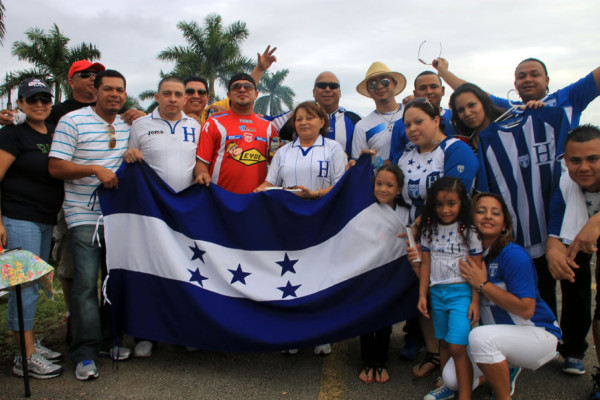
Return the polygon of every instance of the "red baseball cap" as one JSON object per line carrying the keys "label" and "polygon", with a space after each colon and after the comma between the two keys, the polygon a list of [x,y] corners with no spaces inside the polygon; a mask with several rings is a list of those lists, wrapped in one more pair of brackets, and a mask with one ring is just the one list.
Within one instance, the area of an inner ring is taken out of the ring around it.
{"label": "red baseball cap", "polygon": [[80,60],[73,63],[70,68],[68,74],[68,79],[72,79],[73,75],[78,72],[88,70],[95,70],[95,72],[103,72],[106,68],[102,64],[97,62],[93,63],[87,60]]}

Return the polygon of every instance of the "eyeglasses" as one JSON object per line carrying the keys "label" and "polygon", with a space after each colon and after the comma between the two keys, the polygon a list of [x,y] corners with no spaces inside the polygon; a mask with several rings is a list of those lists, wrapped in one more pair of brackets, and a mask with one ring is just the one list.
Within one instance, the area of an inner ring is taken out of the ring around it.
{"label": "eyeglasses", "polygon": [[26,98],[25,101],[28,105],[34,105],[38,103],[39,102],[41,102],[41,104],[46,105],[51,104],[52,100],[52,98],[47,96],[33,96]]}
{"label": "eyeglasses", "polygon": [[374,90],[377,88],[378,84],[382,84],[380,85],[385,88],[389,87],[392,81],[391,79],[387,78],[383,78],[379,80],[373,80],[368,82],[368,87],[370,90]]}
{"label": "eyeglasses", "polygon": [[254,90],[254,86],[250,83],[236,83],[238,82],[234,83],[230,86],[230,90],[235,91],[239,91],[243,88],[244,90],[249,91]]}
{"label": "eyeglasses", "polygon": [[90,71],[81,71],[83,72],[78,72],[73,75],[73,77],[77,76],[83,79],[89,79],[90,77],[94,77],[96,76],[96,72]]}
{"label": "eyeglasses", "polygon": [[435,108],[431,103],[426,97],[417,97],[405,104],[404,108],[405,110],[411,107],[418,105],[424,104],[428,106],[433,110],[435,111]]}
{"label": "eyeglasses", "polygon": [[[432,65],[432,63],[429,63],[423,60],[420,56],[420,54],[422,47],[426,42],[426,40],[420,44],[418,51],[418,55],[417,57],[418,61],[425,65]],[[440,58],[442,53],[442,45],[440,41],[440,49],[438,57],[435,58]]]}
{"label": "eyeglasses", "polygon": [[340,84],[336,82],[317,82],[316,84],[315,82],[315,87],[319,89],[324,90],[328,87],[332,90],[335,90],[340,88]]}
{"label": "eyeglasses", "polygon": [[115,129],[113,125],[109,124],[108,126],[107,124],[107,132],[109,136],[109,138],[108,145],[110,149],[114,149],[116,145],[116,136]]}
{"label": "eyeglasses", "polygon": [[207,95],[208,92],[206,90],[202,89],[198,89],[196,90],[192,88],[188,88],[184,90],[186,95],[192,96],[196,93],[199,95],[197,96],[202,96]]}

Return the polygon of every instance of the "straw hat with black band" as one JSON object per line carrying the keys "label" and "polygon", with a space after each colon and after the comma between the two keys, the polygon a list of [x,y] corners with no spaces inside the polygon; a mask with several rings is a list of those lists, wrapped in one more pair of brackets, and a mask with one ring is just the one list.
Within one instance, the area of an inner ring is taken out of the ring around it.
{"label": "straw hat with black band", "polygon": [[404,89],[406,85],[406,79],[402,73],[392,71],[383,63],[379,61],[375,61],[369,68],[367,72],[363,81],[358,84],[356,88],[357,92],[364,96],[371,98],[367,88],[367,83],[370,79],[375,78],[379,76],[385,75],[389,76],[395,80],[397,84],[394,96],[400,94]]}

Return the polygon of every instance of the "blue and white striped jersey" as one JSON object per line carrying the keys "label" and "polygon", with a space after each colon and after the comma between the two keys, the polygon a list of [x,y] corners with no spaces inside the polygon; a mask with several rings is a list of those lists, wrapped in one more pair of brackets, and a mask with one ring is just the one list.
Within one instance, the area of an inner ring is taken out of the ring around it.
{"label": "blue and white striped jersey", "polygon": [[559,181],[561,172],[560,161],[556,158],[563,154],[564,141],[569,130],[567,117],[563,109],[556,107],[543,107],[536,110],[528,109],[522,114],[514,118],[498,123],[493,123],[480,133],[478,154],[480,165],[476,186],[477,192],[493,192],[501,195],[508,206],[513,222],[516,242],[525,248],[534,259],[545,254],[545,244],[547,237],[547,225],[550,201]]}

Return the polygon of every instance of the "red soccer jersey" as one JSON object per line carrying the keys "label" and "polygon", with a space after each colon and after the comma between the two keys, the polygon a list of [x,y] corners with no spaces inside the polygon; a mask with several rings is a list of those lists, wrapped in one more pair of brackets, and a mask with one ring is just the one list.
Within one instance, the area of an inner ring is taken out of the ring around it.
{"label": "red soccer jersey", "polygon": [[211,165],[209,171],[212,178],[212,182],[231,192],[243,194],[250,193],[265,180],[267,171],[267,159],[271,138],[277,136],[272,130],[270,122],[255,115],[239,115],[230,110],[209,119],[203,127],[197,152],[199,159]]}

